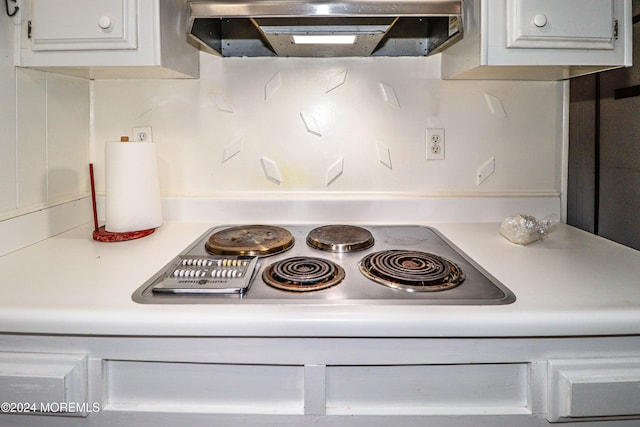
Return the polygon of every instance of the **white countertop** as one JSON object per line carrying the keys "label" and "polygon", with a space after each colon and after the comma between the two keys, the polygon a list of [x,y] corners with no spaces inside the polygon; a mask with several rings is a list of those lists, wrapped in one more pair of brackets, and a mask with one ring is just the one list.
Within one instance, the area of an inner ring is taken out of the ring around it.
{"label": "white countertop", "polygon": [[615,335],[640,334],[640,252],[625,247],[563,224],[545,239],[527,246],[515,245],[499,235],[499,223],[450,223],[424,224],[433,226],[514,293],[517,299],[513,304],[499,306],[325,305],[231,304],[227,305],[137,304],[131,300],[132,293],[183,249],[214,224],[195,222],[167,222],[150,236],[129,242],[103,243],[92,241],[90,225],[80,227],[7,255],[0,257],[0,331],[11,333],[175,336],[223,336],[484,337]]}

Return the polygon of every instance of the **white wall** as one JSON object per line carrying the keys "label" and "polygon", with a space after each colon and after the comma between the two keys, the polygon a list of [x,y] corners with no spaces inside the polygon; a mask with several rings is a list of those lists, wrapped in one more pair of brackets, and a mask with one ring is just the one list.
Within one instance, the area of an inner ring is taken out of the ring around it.
{"label": "white wall", "polygon": [[13,41],[13,26],[9,20],[3,17],[0,21],[0,213],[15,209],[17,204],[16,183],[16,154],[15,137],[16,133],[15,112],[16,97],[15,74],[13,67],[12,49]]}
{"label": "white wall", "polygon": [[[562,82],[441,81],[439,56],[427,58],[356,58],[350,59],[232,58],[222,59],[203,53],[200,80],[102,80],[94,82],[94,122],[91,157],[96,164],[98,193],[104,192],[104,142],[131,134],[131,127],[151,125],[158,151],[162,193],[166,196],[189,196],[212,197],[223,194],[264,193],[382,193],[432,195],[559,194],[561,187],[561,157],[563,105]],[[446,157],[445,161],[425,161],[425,131],[427,127],[445,128]],[[480,185],[476,184],[477,167],[494,156],[496,172]],[[279,171],[268,177],[262,163],[272,161]],[[386,86],[386,99],[381,84]],[[329,182],[342,169],[342,173]]]}
{"label": "white wall", "polygon": [[[91,220],[87,162],[95,162],[98,193],[104,193],[104,142],[131,134],[131,127],[151,125],[158,150],[163,196],[195,196],[212,200],[222,196],[272,197],[305,195],[340,196],[472,195],[486,197],[487,204],[496,204],[496,195],[542,195],[558,197],[561,190],[563,94],[562,83],[549,82],[441,81],[439,58],[272,59],[222,59],[203,53],[201,80],[101,80],[93,81],[14,67],[13,53],[14,21],[0,18],[0,235],[8,236],[2,254]],[[446,129],[446,160],[425,161],[425,131],[428,126]],[[476,185],[476,169],[490,157],[495,157],[497,171],[481,185]],[[265,161],[272,161],[281,180],[265,175]]]}
{"label": "white wall", "polygon": [[89,98],[89,84],[86,80],[14,67],[13,53],[14,25],[12,20],[4,16],[0,20],[0,221],[12,217],[86,196],[89,190],[88,182]]}

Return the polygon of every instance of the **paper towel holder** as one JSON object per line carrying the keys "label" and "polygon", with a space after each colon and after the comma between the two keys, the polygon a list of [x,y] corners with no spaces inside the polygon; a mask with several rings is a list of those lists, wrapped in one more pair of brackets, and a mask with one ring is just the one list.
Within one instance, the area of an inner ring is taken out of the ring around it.
{"label": "paper towel holder", "polygon": [[134,231],[122,232],[110,232],[105,229],[105,226],[99,226],[98,222],[96,202],[93,166],[91,162],[89,165],[92,202],[93,212],[94,228],[92,235],[93,240],[104,242],[115,242],[132,240],[144,237],[150,235],[155,231],[155,228]]}

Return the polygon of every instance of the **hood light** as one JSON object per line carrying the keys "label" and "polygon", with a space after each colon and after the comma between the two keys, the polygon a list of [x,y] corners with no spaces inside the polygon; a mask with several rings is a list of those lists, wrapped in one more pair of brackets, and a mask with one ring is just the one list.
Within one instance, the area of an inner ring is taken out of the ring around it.
{"label": "hood light", "polygon": [[356,35],[293,35],[293,40],[295,44],[354,44],[356,40]]}

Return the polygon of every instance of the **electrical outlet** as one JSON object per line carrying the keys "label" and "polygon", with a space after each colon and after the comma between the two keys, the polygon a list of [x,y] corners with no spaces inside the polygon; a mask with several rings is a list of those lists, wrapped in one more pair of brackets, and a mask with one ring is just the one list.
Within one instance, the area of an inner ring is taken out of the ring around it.
{"label": "electrical outlet", "polygon": [[134,127],[133,130],[133,140],[136,142],[153,142],[152,137],[152,130],[151,126],[147,126],[145,127]]}
{"label": "electrical outlet", "polygon": [[426,160],[444,160],[445,156],[445,133],[443,128],[428,128],[426,131]]}

